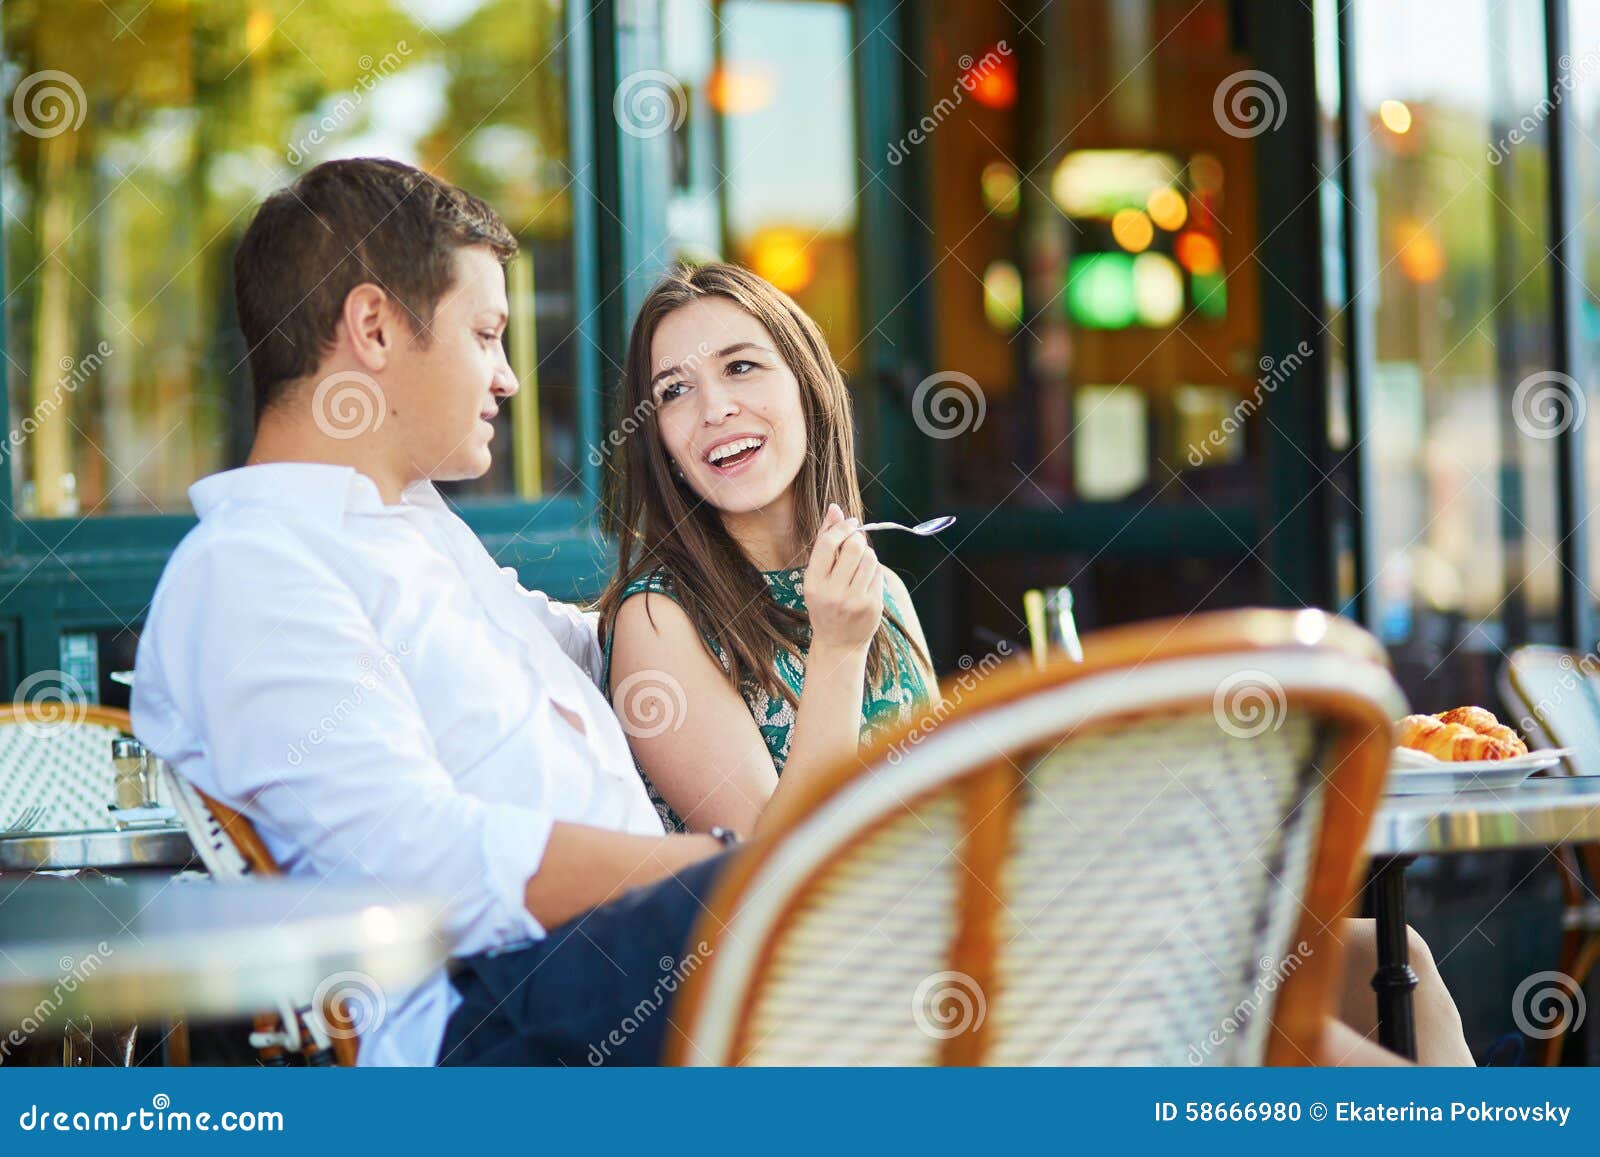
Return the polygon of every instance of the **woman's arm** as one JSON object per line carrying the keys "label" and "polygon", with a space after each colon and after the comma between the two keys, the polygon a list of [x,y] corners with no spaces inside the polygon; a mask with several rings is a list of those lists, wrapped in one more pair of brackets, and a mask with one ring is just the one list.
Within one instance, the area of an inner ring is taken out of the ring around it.
{"label": "woman's arm", "polygon": [[[613,705],[641,768],[667,803],[697,832],[719,825],[748,835],[778,782],[773,762],[750,710],[711,655],[682,607],[667,596],[642,593],[628,598],[617,612],[610,679]],[[664,701],[664,714],[646,714]]]}

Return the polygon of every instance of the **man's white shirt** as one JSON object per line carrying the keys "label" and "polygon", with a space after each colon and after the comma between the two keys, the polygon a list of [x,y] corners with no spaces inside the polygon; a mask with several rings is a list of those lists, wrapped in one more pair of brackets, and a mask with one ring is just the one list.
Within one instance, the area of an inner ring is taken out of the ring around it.
{"label": "man's white shirt", "polygon": [[[451,955],[466,955],[545,935],[523,904],[525,882],[539,867],[553,823],[565,821],[642,834],[663,833],[615,716],[597,686],[602,662],[592,617],[520,587],[426,482],[409,487],[400,503],[385,506],[372,480],[350,468],[318,464],[266,464],[212,475],[189,489],[200,522],[176,549],[161,578],[138,649],[132,711],[136,735],[191,783],[250,818],[287,875],[323,879],[378,879],[401,895],[429,895],[444,901],[442,923]],[[432,1065],[458,998],[442,970],[408,993],[388,993],[382,1022],[362,1039],[361,1063]],[[559,715],[557,705],[583,720],[582,734]]]}

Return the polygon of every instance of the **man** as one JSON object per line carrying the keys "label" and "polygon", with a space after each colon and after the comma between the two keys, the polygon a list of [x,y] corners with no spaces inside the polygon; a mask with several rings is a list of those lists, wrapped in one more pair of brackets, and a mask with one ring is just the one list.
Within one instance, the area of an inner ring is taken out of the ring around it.
{"label": "man", "polygon": [[[438,497],[432,482],[479,477],[489,468],[493,417],[518,387],[500,341],[508,318],[503,267],[516,242],[484,202],[410,167],[382,159],[324,163],[264,201],[235,254],[235,290],[256,401],[257,431],[246,466],[201,480],[189,491],[200,521],[174,552],[158,587],[139,647],[132,716],[139,737],[201,790],[247,815],[290,876],[379,880],[400,891],[438,896],[453,967],[406,993],[389,993],[384,1018],[363,1036],[362,1064],[654,1063],[659,1057],[667,1016],[661,1009],[614,1045],[614,1030],[671,975],[732,836],[663,835],[616,719],[596,686],[601,660],[590,619],[518,586]],[[1370,1064],[1396,1060],[1330,1019],[1326,1058]],[[776,827],[802,794],[785,778],[762,814],[760,828]],[[850,528],[818,541],[836,552]]]}
{"label": "man", "polygon": [[[137,734],[196,786],[247,815],[290,876],[381,880],[400,890],[438,895],[451,953],[464,959],[452,987],[443,972],[413,992],[390,995],[384,1020],[362,1041],[363,1064],[584,1062],[588,1050],[654,987],[685,943],[723,843],[709,836],[666,836],[634,769],[624,735],[595,682],[601,662],[590,620],[519,586],[440,499],[431,482],[479,477],[488,469],[495,411],[518,388],[501,343],[508,316],[503,269],[516,241],[482,201],[395,161],[352,160],[323,164],[264,201],[235,255],[235,289],[257,406],[257,430],[247,465],[197,482],[190,494],[200,520],[167,564],[139,646],[133,713]],[[494,956],[643,885],[657,885],[585,918],[583,934]],[[654,1061],[666,1016],[653,1018],[614,1059]],[[596,1012],[592,1026],[569,1013],[579,1000]],[[537,966],[539,985],[521,982]]]}

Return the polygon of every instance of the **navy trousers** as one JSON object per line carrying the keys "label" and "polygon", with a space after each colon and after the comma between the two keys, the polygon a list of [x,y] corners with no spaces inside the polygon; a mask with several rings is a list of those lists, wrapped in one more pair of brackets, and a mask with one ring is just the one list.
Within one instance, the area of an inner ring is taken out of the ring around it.
{"label": "navy trousers", "polygon": [[691,973],[708,963],[709,945],[689,942],[704,902],[728,859],[724,853],[592,910],[551,931],[544,940],[451,961],[450,976],[463,1001],[449,1020],[437,1063],[443,1065],[654,1065],[660,1061],[672,999]]}

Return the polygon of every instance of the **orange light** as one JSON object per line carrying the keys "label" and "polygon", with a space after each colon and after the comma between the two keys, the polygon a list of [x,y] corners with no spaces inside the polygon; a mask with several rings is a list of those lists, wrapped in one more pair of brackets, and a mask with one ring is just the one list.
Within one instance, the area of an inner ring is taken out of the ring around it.
{"label": "orange light", "polygon": [[1413,118],[1409,107],[1402,101],[1390,99],[1381,102],[1378,112],[1380,121],[1392,132],[1398,135],[1402,135],[1408,132],[1412,126]]}
{"label": "orange light", "polygon": [[1178,190],[1171,187],[1165,187],[1153,190],[1147,201],[1147,209],[1154,224],[1169,232],[1175,232],[1183,226],[1188,216],[1186,199]]}
{"label": "orange light", "polygon": [[1142,210],[1131,208],[1124,208],[1117,211],[1112,217],[1111,228],[1113,237],[1122,248],[1132,253],[1139,253],[1148,248],[1155,236],[1150,220]]}
{"label": "orange light", "polygon": [[1180,234],[1175,243],[1174,250],[1179,261],[1190,273],[1200,276],[1216,273],[1221,268],[1220,249],[1216,241],[1207,235],[1190,230]]}
{"label": "orange light", "polygon": [[1011,108],[1015,103],[1017,95],[1017,83],[1014,59],[1009,55],[1002,55],[1001,49],[997,46],[990,49],[964,73],[961,79],[962,86],[979,103],[989,108],[1001,110]]}
{"label": "orange light", "polygon": [[1417,283],[1432,283],[1442,275],[1445,265],[1445,256],[1439,241],[1421,224],[1412,220],[1404,220],[1397,224],[1394,231],[1397,252],[1396,261],[1402,273],[1407,279]]}
{"label": "orange light", "polygon": [[804,236],[800,231],[787,228],[774,228],[761,231],[753,241],[751,251],[751,265],[755,272],[785,293],[796,293],[810,284],[815,274],[815,265]]}
{"label": "orange light", "polygon": [[724,65],[715,69],[707,80],[707,96],[712,107],[721,114],[732,116],[748,114],[767,107],[771,102],[773,94],[772,78],[766,70]]}

